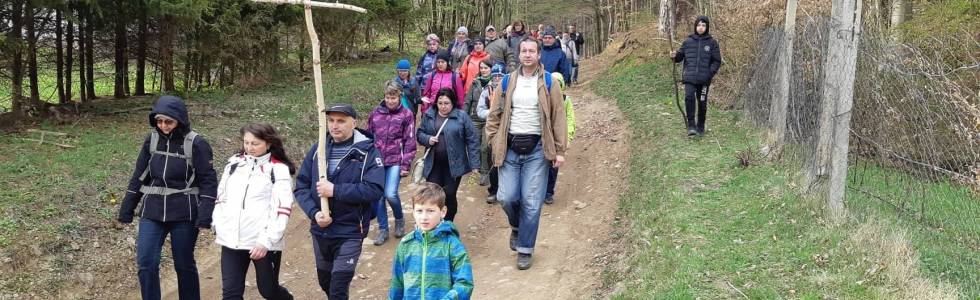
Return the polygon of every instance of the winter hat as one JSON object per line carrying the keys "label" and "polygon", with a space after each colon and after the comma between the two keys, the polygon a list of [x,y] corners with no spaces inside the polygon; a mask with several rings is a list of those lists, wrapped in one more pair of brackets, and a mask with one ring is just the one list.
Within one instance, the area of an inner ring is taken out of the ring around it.
{"label": "winter hat", "polygon": [[441,50],[437,53],[436,58],[438,60],[442,60],[447,62],[451,62],[451,56],[449,52],[445,50]]}
{"label": "winter hat", "polygon": [[409,61],[405,59],[402,59],[397,63],[396,68],[397,71],[406,71],[410,70],[410,66],[411,68]]}
{"label": "winter hat", "polygon": [[476,45],[474,44],[479,43],[485,46],[486,46],[486,39],[482,37],[479,37],[471,39],[471,45]]}
{"label": "winter hat", "polygon": [[468,29],[464,26],[460,26],[456,31],[456,33],[461,33],[468,34]]}
{"label": "winter hat", "polygon": [[552,79],[558,82],[561,89],[564,89],[565,87],[565,80],[562,74],[558,72],[553,72],[555,73],[551,73],[551,75]]}
{"label": "winter hat", "polygon": [[488,25],[487,27],[486,25],[484,32],[485,32],[492,31],[490,30],[496,31],[495,27],[492,25]]}
{"label": "winter hat", "polygon": [[542,37],[547,36],[557,37],[557,33],[555,28],[551,26],[547,26],[543,31],[541,35]]}
{"label": "winter hat", "polygon": [[491,76],[503,76],[504,68],[503,64],[501,64],[497,63],[499,64],[494,64],[491,70]]}

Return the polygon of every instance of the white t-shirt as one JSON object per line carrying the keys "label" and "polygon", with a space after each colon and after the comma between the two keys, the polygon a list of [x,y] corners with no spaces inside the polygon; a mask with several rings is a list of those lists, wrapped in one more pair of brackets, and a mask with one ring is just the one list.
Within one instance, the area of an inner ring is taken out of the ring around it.
{"label": "white t-shirt", "polygon": [[509,130],[509,134],[541,134],[541,127],[538,97],[538,76],[526,77],[522,75],[518,75],[514,83],[516,84],[513,94],[512,99],[513,104],[512,109],[511,122]]}

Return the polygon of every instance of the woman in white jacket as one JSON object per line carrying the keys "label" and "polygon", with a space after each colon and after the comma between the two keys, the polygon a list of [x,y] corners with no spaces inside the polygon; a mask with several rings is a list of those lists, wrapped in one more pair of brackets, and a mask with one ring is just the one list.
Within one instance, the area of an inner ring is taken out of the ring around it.
{"label": "woman in white jacket", "polygon": [[218,187],[218,198],[213,215],[213,222],[217,243],[222,246],[221,263],[223,299],[243,299],[245,278],[250,262],[255,265],[256,279],[259,292],[265,299],[294,299],[287,289],[279,285],[280,262],[284,245],[283,237],[294,200],[291,174],[295,173],[295,166],[287,156],[281,138],[272,126],[264,124],[249,124],[240,129],[243,145],[239,153],[229,159]]}

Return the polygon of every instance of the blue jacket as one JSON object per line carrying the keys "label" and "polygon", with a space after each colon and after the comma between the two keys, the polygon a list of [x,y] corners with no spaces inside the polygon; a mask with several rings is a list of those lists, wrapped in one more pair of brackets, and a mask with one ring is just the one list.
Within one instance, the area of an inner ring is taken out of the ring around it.
{"label": "blue jacket", "polygon": [[549,46],[542,45],[541,63],[546,71],[550,73],[557,72],[561,73],[565,79],[571,78],[571,69],[572,71],[571,59],[567,58],[562,50],[560,43],[556,41],[553,45]]}
{"label": "blue jacket", "polygon": [[675,63],[683,61],[683,82],[698,85],[709,85],[720,67],[722,61],[718,42],[709,34],[710,30],[710,23],[707,17],[702,16],[698,18],[695,24],[700,21],[709,25],[703,35],[693,33],[683,42],[674,59]]}
{"label": "blue jacket", "polygon": [[[355,128],[353,146],[339,163],[334,173],[326,178],[334,184],[334,195],[328,199],[333,222],[325,228],[320,228],[315,219],[315,214],[321,210],[320,199],[316,190],[316,183],[319,177],[317,169],[316,150],[317,144],[313,145],[305,157],[296,180],[294,195],[297,201],[310,220],[312,234],[330,238],[365,238],[368,233],[370,220],[374,215],[374,205],[383,195],[385,181],[383,163],[378,151],[374,147],[370,134]],[[334,141],[328,136],[326,150],[329,154]]]}
{"label": "blue jacket", "polygon": [[[450,172],[453,177],[460,177],[473,170],[479,168],[480,164],[479,152],[480,146],[480,139],[472,121],[463,110],[453,109],[448,116],[448,120],[441,134],[445,137],[450,167]],[[436,124],[437,106],[433,105],[423,116],[416,134],[418,142],[426,147],[430,147],[428,142],[429,138],[435,135],[442,124]],[[427,177],[431,173],[434,160],[434,151],[425,157],[425,166],[422,174]]]}
{"label": "blue jacket", "polygon": [[[139,213],[140,217],[163,222],[180,221],[193,221],[197,227],[209,228],[217,190],[217,176],[212,165],[213,155],[211,147],[203,137],[198,136],[193,140],[191,170],[184,158],[167,155],[150,155],[150,134],[144,140],[118,214],[118,221],[125,223],[131,222],[138,205],[142,203]],[[183,143],[185,135],[192,131],[186,106],[180,98],[173,96],[163,96],[155,102],[148,118],[150,127],[157,131],[160,137],[156,151],[184,155]],[[142,186],[157,187],[165,187],[178,190],[197,187],[198,195],[182,193],[168,195],[146,194],[140,191]],[[158,114],[166,115],[178,121],[178,125],[168,136],[157,129],[155,119]],[[144,180],[139,179],[147,167],[149,170]],[[194,177],[193,182],[187,183],[193,173]]]}

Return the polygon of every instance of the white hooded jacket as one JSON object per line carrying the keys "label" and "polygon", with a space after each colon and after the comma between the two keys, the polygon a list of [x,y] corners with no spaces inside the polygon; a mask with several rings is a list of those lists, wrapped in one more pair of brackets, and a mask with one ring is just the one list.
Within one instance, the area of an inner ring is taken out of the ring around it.
{"label": "white hooded jacket", "polygon": [[270,153],[257,157],[241,154],[233,156],[229,159],[218,187],[218,195],[213,214],[213,222],[217,243],[228,248],[242,250],[250,250],[257,245],[261,245],[271,251],[281,251],[284,247],[283,237],[294,200],[292,189],[292,179],[289,172],[288,166],[272,158]]}

